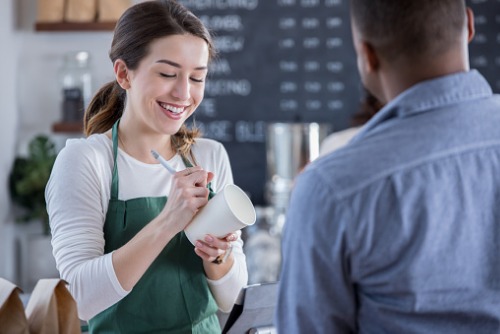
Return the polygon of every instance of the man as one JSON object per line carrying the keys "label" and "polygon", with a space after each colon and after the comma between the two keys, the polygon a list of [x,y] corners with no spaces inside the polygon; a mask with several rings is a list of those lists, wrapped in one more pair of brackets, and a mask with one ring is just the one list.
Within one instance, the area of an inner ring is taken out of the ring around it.
{"label": "man", "polygon": [[278,332],[284,333],[500,333],[500,96],[494,95],[484,78],[476,70],[469,70],[467,45],[473,36],[473,15],[462,0],[351,0],[352,31],[362,83],[385,105],[347,146],[311,164],[298,178],[291,197],[283,239],[283,260],[276,317]]}

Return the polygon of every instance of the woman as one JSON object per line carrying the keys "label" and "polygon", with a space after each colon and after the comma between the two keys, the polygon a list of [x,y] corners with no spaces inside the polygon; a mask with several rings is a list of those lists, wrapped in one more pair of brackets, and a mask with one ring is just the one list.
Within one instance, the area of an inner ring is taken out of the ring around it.
{"label": "woman", "polygon": [[[209,139],[195,139],[197,133],[186,128],[184,123],[194,112],[203,99],[208,64],[215,52],[209,33],[197,17],[174,1],[164,0],[142,2],[128,9],[117,23],[110,53],[116,80],[106,85],[97,93],[85,114],[86,139],[69,140],[66,146],[59,154],[46,190],[46,195],[55,258],[62,278],[69,282],[69,289],[77,301],[80,318],[89,321],[89,332],[128,332],[209,333],[220,332],[216,310],[229,311],[248,276],[239,231],[219,239],[208,234],[193,247],[182,232],[197,211],[207,203],[210,189],[216,190],[233,181],[228,156],[221,144]],[[153,158],[151,149],[160,153],[178,172],[172,175]],[[215,260],[228,258],[223,264]],[[226,257],[225,251],[234,250]]]}

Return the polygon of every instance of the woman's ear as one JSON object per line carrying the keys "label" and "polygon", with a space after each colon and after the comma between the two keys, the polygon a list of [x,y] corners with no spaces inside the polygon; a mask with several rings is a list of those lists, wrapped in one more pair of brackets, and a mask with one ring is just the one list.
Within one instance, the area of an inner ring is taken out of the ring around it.
{"label": "woman's ear", "polygon": [[119,59],[115,61],[114,66],[114,71],[116,80],[121,87],[126,90],[126,89],[130,88],[129,72],[127,67],[124,61],[120,59]]}

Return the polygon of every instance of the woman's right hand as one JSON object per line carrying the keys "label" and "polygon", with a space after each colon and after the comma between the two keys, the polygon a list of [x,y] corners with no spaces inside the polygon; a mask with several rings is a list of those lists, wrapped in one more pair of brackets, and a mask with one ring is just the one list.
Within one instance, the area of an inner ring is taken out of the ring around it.
{"label": "woman's right hand", "polygon": [[207,203],[209,191],[206,186],[213,178],[213,173],[205,171],[200,167],[192,167],[174,174],[172,187],[166,205],[157,217],[148,224],[127,243],[112,253],[112,260],[116,275],[123,289],[130,291],[139,280],[164,248],[166,244],[190,222],[197,211]]}
{"label": "woman's right hand", "polygon": [[171,190],[166,204],[161,214],[169,226],[175,234],[183,230],[191,221],[200,208],[207,204],[209,192],[207,185],[213,178],[214,174],[204,170],[199,166],[194,166],[178,172],[174,175]]}

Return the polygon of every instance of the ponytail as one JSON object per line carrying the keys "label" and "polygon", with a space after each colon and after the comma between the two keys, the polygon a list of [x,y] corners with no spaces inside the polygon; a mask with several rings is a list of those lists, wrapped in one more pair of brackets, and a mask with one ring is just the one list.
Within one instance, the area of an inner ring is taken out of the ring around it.
{"label": "ponytail", "polygon": [[84,132],[86,136],[96,133],[103,133],[110,129],[113,125],[122,115],[124,107],[125,97],[125,91],[120,87],[116,81],[113,81],[103,86],[95,95],[85,112],[84,119]]}
{"label": "ponytail", "polygon": [[[195,139],[201,135],[201,133],[199,129],[195,127],[188,129],[186,125],[182,125],[178,132],[175,135],[171,136],[171,144],[174,149],[183,157],[188,160],[192,161],[194,165],[198,165],[197,164],[196,160],[191,150],[191,146],[195,143]],[[188,155],[190,158],[189,160]]]}

